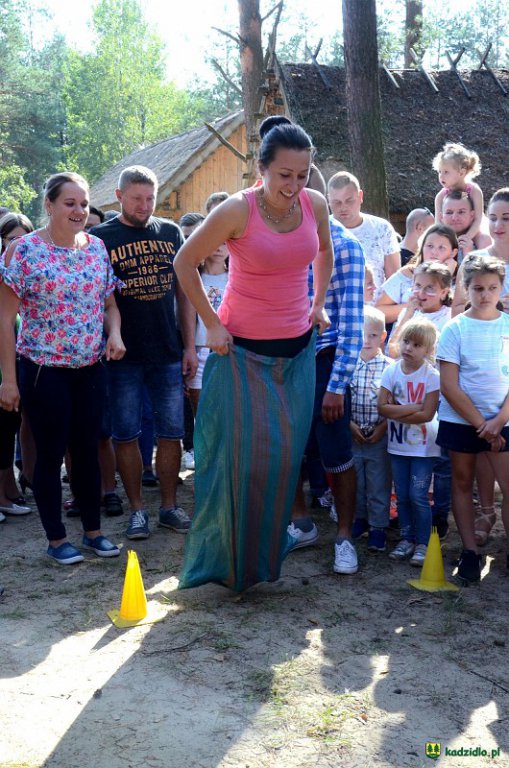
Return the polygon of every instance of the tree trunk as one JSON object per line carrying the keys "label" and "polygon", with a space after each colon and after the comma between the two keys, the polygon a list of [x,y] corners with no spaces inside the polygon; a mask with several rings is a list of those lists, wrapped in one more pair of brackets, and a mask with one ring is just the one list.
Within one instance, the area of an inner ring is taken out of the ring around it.
{"label": "tree trunk", "polygon": [[422,34],[423,22],[423,0],[406,0],[405,37],[404,68],[410,68],[413,63],[410,53],[410,48],[414,48],[418,53],[420,47]]}
{"label": "tree trunk", "polygon": [[261,88],[263,77],[263,54],[261,34],[262,22],[259,6],[259,0],[238,0],[239,15],[240,57],[242,92],[242,97],[247,133],[247,147],[248,165],[246,177],[247,185],[252,184],[256,177],[255,162],[259,141],[258,127],[261,102]]}
{"label": "tree trunk", "polygon": [[342,0],[343,14],[345,66],[346,74],[346,97],[352,166],[352,172],[358,177],[364,193],[364,211],[387,218],[389,213],[383,147],[376,22],[376,0]]}

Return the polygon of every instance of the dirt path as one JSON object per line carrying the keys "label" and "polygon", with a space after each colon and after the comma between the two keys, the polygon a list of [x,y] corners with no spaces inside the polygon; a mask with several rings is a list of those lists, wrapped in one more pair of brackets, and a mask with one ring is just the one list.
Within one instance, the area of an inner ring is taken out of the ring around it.
{"label": "dirt path", "polygon": [[[425,754],[425,742],[440,742],[442,755],[435,763],[445,767],[509,766],[508,580],[505,565],[505,542],[500,522],[485,550],[489,556],[481,585],[453,593],[430,594],[413,590],[405,581],[417,574],[408,564],[391,563],[385,555],[368,555],[364,541],[359,544],[361,571],[354,577],[337,577],[332,572],[333,527],[324,512],[316,515],[321,534],[318,546],[293,553],[285,563],[281,581],[236,596],[215,585],[182,592],[176,590],[184,537],[154,527],[149,541],[128,543],[123,536],[127,516],[104,520],[104,531],[125,546],[120,559],[106,562],[88,554],[83,564],[65,570],[45,558],[42,530],[36,513],[26,518],[10,518],[0,529],[2,541],[0,619],[2,642],[0,768],[102,768],[227,768],[404,768],[434,764]],[[166,617],[161,622],[121,631],[111,625],[105,611],[119,607],[128,546],[138,552],[148,599],[157,602]],[[447,576],[459,551],[458,536],[452,531],[443,550]],[[481,748],[486,756],[446,755],[446,750]],[[180,492],[180,500],[190,508],[192,474]],[[152,521],[157,517],[157,493],[147,494]],[[69,520],[71,539],[78,542],[79,521]]]}

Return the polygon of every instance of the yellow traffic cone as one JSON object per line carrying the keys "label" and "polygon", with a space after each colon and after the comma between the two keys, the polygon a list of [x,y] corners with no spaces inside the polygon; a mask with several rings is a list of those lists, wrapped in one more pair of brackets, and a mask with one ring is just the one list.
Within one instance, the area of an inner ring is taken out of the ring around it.
{"label": "yellow traffic cone", "polygon": [[119,615],[123,620],[137,622],[145,618],[147,614],[147,603],[138,559],[135,551],[130,550],[128,553],[128,559],[120,610]]}
{"label": "yellow traffic cone", "polygon": [[458,591],[459,587],[445,580],[442,553],[437,528],[433,527],[429,540],[426,554],[422,569],[421,576],[419,579],[412,579],[407,581],[408,584],[420,590],[429,592],[442,591]]}
{"label": "yellow traffic cone", "polygon": [[128,558],[121,603],[120,611],[113,610],[108,612],[108,616],[117,627],[124,627],[133,626],[142,622],[147,616],[147,604],[144,587],[137,555],[135,551],[130,550],[128,553]]}

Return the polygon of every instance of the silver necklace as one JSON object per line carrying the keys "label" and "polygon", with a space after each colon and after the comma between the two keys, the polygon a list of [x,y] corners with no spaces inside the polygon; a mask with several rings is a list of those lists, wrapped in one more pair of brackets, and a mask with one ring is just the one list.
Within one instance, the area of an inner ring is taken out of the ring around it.
{"label": "silver necklace", "polygon": [[297,199],[295,199],[289,209],[285,214],[278,218],[271,215],[265,203],[263,196],[263,190],[260,190],[258,197],[260,207],[262,210],[266,219],[276,224],[279,224],[294,213],[297,205]]}
{"label": "silver necklace", "polygon": [[58,246],[54,241],[49,230],[48,224],[47,226],[46,224],[45,229],[50,242],[54,247],[61,248],[65,248],[71,250],[75,253],[79,250],[78,246],[76,244],[76,238],[75,241],[74,246]]}

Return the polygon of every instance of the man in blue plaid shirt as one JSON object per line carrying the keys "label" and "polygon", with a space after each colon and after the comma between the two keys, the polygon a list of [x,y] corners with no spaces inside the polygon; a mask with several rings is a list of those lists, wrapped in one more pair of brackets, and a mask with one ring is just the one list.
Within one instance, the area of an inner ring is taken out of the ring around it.
{"label": "man in blue plaid shirt", "polygon": [[[318,454],[329,479],[338,514],[338,532],[335,548],[334,570],[339,573],[355,573],[358,569],[357,554],[351,539],[356,497],[356,475],[353,461],[350,425],[350,397],[349,386],[363,342],[363,302],[365,260],[362,245],[335,218],[329,217],[334,251],[334,265],[325,305],[332,325],[317,339],[316,354],[316,383],[313,422],[306,452],[307,458]],[[306,514],[302,489],[299,489],[289,533],[294,540],[293,549],[314,543],[318,537],[317,528]],[[312,276],[310,271],[310,295],[312,295]]]}

